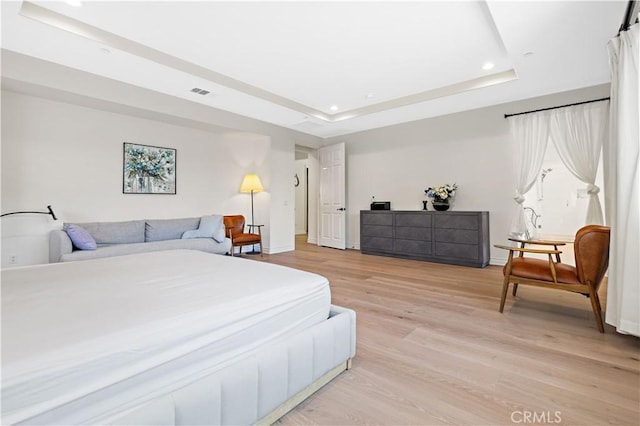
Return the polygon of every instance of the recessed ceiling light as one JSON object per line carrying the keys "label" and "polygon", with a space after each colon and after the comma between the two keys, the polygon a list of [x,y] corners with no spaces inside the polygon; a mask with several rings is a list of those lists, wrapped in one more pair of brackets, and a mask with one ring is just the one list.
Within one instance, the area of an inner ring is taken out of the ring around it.
{"label": "recessed ceiling light", "polygon": [[81,7],[82,5],[82,1],[80,0],[64,0],[64,2],[71,6],[76,7]]}
{"label": "recessed ceiling light", "polygon": [[481,67],[485,70],[490,70],[494,68],[495,64],[491,62],[487,62]]}
{"label": "recessed ceiling light", "polygon": [[367,93],[366,97],[367,99],[371,99],[375,97],[375,94],[370,92],[371,93]]}
{"label": "recessed ceiling light", "polygon": [[330,110],[335,112],[336,111],[338,110],[338,106],[336,105],[332,105],[330,108]]}

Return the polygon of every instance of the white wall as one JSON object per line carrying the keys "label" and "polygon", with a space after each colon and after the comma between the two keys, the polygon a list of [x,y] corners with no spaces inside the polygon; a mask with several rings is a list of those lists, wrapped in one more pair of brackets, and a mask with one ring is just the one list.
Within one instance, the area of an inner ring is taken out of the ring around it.
{"label": "white wall", "polygon": [[[43,215],[4,217],[2,221],[2,267],[9,266],[10,257],[15,256],[17,266],[48,262],[48,230],[61,226],[63,221],[108,221],[147,218],[193,217],[213,213],[227,214],[238,213],[250,218],[250,198],[238,191],[244,173],[259,173],[267,189],[282,191],[277,182],[285,172],[272,172],[274,162],[281,162],[282,146],[273,147],[269,136],[221,130],[217,132],[199,130],[65,103],[11,92],[2,91],[2,212],[21,210],[45,210],[50,203],[61,220],[55,222]],[[177,195],[122,194],[122,149],[125,142],[177,148]],[[271,219],[270,228],[279,230],[273,236],[266,232],[265,251],[269,251],[270,243],[277,247],[287,246],[283,241],[293,240],[293,218],[290,225],[282,224],[288,220],[287,214],[278,213],[282,217],[275,223]],[[271,199],[288,198],[288,194],[275,196],[268,192],[256,195],[256,220],[269,225],[272,214]]]}
{"label": "white wall", "polygon": [[393,210],[422,210],[422,202],[425,198],[424,190],[430,186],[456,182],[459,186],[453,210],[490,211],[491,263],[504,264],[506,252],[493,248],[493,244],[506,243],[513,205],[512,163],[509,153],[510,138],[508,124],[503,114],[518,112],[608,96],[608,84],[596,87],[551,95],[533,99],[387,127],[326,140],[325,145],[341,141],[346,142],[347,160],[347,247],[359,249],[359,211],[368,209],[373,195],[377,201],[391,201]]}
{"label": "white wall", "polygon": [[[231,212],[250,215],[250,200],[247,195],[237,193],[243,173],[257,172],[263,181],[265,192],[255,195],[256,207],[256,221],[265,225],[265,251],[272,253],[294,249],[294,189],[291,183],[294,173],[294,145],[315,148],[321,145],[320,138],[209,106],[152,91],[13,52],[2,51],[2,84],[4,93],[15,92],[78,106],[131,119],[135,117],[143,120],[135,123],[162,123],[184,130],[173,131],[180,137],[163,139],[161,131],[144,130],[149,124],[144,125],[139,129],[143,135],[149,134],[162,140],[169,139],[180,147],[189,142],[214,139],[213,136],[192,137],[198,129],[201,135],[219,135],[223,144],[208,157],[197,156],[196,169],[212,171],[231,157],[239,166],[232,175],[219,174],[228,187],[222,199],[213,198],[213,202],[228,204]],[[205,187],[206,176],[196,187],[204,191],[196,191],[194,203],[205,204],[210,192],[214,196],[218,184],[214,181],[211,187]],[[262,137],[265,144],[270,138],[269,149],[249,147],[237,141],[246,139],[248,134],[255,135],[248,138],[257,143]],[[168,216],[174,216],[185,208],[164,201],[162,211]],[[109,213],[117,214],[127,207],[112,201],[106,208]],[[25,123],[39,127],[39,118],[27,113]],[[136,135],[137,124],[130,124],[131,131],[124,140]],[[73,128],[78,120],[70,120],[69,137],[75,137]],[[23,250],[32,253],[40,251],[32,244],[27,244],[32,250]],[[121,137],[110,128],[108,135]],[[182,187],[179,169],[178,190]],[[68,155],[61,150],[57,156]],[[2,161],[10,164],[12,158]],[[3,171],[3,177],[12,177]],[[3,125],[7,122],[3,113]],[[37,258],[45,258],[42,252]],[[55,181],[57,174],[50,176]],[[11,211],[3,206],[2,211]]]}
{"label": "white wall", "polygon": [[265,228],[270,237],[269,253],[274,253],[295,250],[295,228],[294,205],[295,200],[293,180],[295,173],[295,143],[289,138],[278,138],[272,137],[269,161],[270,167],[269,179],[265,179],[267,193],[259,193],[257,197],[270,195],[270,215],[269,222],[265,222]]}

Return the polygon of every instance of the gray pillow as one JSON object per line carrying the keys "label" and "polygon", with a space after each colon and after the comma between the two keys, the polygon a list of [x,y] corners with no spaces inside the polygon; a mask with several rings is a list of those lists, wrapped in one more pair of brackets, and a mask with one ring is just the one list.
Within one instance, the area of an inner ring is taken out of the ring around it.
{"label": "gray pillow", "polygon": [[182,218],[180,219],[148,220],[146,221],[145,230],[145,237],[144,241],[148,242],[169,240],[176,239],[180,239],[185,231],[198,229],[200,218]]}
{"label": "gray pillow", "polygon": [[183,233],[182,237],[183,239],[198,238],[212,238],[219,243],[225,242],[225,228],[223,222],[223,216],[219,215],[211,215],[209,216],[203,216],[200,220],[199,226],[197,230],[190,230]]}

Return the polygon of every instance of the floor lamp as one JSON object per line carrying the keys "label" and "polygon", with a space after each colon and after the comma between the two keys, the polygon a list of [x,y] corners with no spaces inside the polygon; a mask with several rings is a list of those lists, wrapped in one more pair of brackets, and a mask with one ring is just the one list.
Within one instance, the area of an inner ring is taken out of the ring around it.
{"label": "floor lamp", "polygon": [[37,211],[21,211],[5,213],[0,215],[0,217],[1,217],[18,214],[42,214],[51,215],[54,221],[58,219],[52,209],[51,205],[46,206],[48,210],[47,212]]}
{"label": "floor lamp", "polygon": [[[252,232],[254,228],[252,227],[256,225],[254,217],[254,193],[261,192],[264,190],[262,184],[258,175],[254,174],[246,174],[243,179],[240,190],[241,193],[251,193],[251,224],[249,225],[250,231],[248,232]],[[252,245],[252,252],[257,253],[254,248]]]}

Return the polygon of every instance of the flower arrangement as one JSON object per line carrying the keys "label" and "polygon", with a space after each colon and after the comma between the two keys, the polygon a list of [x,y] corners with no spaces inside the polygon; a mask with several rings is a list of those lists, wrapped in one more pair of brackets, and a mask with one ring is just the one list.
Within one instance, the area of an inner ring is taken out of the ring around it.
{"label": "flower arrangement", "polygon": [[457,184],[448,184],[441,186],[433,187],[429,187],[425,192],[426,196],[433,199],[433,201],[438,202],[446,202],[451,198],[455,196],[455,192],[458,188]]}

